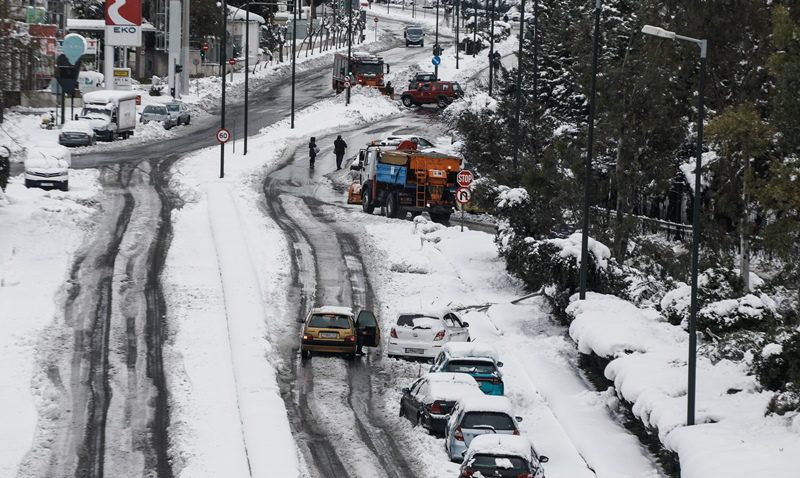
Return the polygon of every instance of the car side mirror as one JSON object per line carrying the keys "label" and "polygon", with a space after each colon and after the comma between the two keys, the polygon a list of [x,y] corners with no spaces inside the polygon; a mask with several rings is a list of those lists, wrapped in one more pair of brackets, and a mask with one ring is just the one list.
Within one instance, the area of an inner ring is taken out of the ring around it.
{"label": "car side mirror", "polygon": [[385,70],[386,70],[385,73],[388,74],[390,73],[390,65],[386,64],[385,67],[386,67]]}
{"label": "car side mirror", "polygon": [[515,419],[517,422],[522,422],[523,420],[523,418],[519,416],[516,416]]}
{"label": "car side mirror", "polygon": [[468,328],[470,326],[468,322],[462,322],[463,326],[463,327]]}
{"label": "car side mirror", "polygon": [[542,463],[547,463],[549,460],[550,459],[546,456],[543,455],[539,457],[539,462]]}
{"label": "car side mirror", "polygon": [[402,388],[402,393],[405,394],[409,394],[410,392],[410,388],[406,387]]}
{"label": "car side mirror", "polygon": [[497,362],[497,366],[499,367],[503,367],[504,363],[503,365],[503,362]]}

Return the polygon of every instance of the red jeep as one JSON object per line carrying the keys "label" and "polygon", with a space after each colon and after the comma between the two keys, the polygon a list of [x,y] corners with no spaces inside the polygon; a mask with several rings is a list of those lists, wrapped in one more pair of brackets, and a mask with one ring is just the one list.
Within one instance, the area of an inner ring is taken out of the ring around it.
{"label": "red jeep", "polygon": [[456,99],[463,96],[463,91],[457,82],[439,81],[432,81],[424,83],[416,83],[415,88],[404,91],[401,96],[401,100],[404,106],[409,107],[426,104],[436,104],[441,108],[445,108]]}

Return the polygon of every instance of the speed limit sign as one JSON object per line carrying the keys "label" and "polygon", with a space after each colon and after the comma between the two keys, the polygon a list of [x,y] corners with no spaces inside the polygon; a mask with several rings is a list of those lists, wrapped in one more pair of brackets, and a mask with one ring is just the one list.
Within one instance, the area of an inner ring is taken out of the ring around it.
{"label": "speed limit sign", "polygon": [[218,130],[216,134],[216,138],[219,143],[223,144],[227,143],[230,139],[231,137],[231,133],[226,128],[222,128]]}

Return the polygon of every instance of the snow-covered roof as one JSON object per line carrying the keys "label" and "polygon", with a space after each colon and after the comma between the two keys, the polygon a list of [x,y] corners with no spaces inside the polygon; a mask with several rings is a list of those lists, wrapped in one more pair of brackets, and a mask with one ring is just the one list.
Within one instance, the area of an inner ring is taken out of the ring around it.
{"label": "snow-covered roof", "polygon": [[312,314],[323,314],[346,315],[351,317],[354,315],[351,308],[347,307],[337,306],[324,306],[312,309]]}
{"label": "snow-covered roof", "polygon": [[512,404],[508,398],[504,396],[497,396],[481,394],[479,395],[466,395],[459,399],[459,407],[467,412],[487,412],[504,413],[513,417],[514,415]]}
{"label": "snow-covered roof", "polygon": [[441,372],[439,373],[431,373],[427,375],[429,383],[429,397],[435,400],[439,400],[454,401],[471,394],[484,395],[475,379],[471,375],[460,373]]}
{"label": "snow-covered roof", "polygon": [[[67,30],[98,31],[105,31],[105,19],[85,19],[67,18]],[[149,22],[143,21],[141,28],[143,32],[149,32],[156,31],[156,28],[151,24]]]}
{"label": "snow-covered roof", "polygon": [[26,169],[40,169],[63,168],[68,168],[71,163],[71,153],[66,147],[56,145],[45,147],[32,147],[27,150],[27,157],[24,164]]}
{"label": "snow-covered roof", "polygon": [[135,99],[137,95],[133,92],[129,91],[105,90],[99,90],[83,94],[83,103],[113,103],[120,100]]}
{"label": "snow-covered roof", "polygon": [[[243,8],[235,7],[228,5],[227,7],[229,12],[228,19],[234,21],[240,21],[244,22],[247,21],[247,10]],[[263,17],[252,12],[250,12],[249,17],[249,21],[252,23],[257,22],[255,23],[265,24],[266,20]]]}
{"label": "snow-covered roof", "polygon": [[493,434],[484,434],[474,437],[464,458],[468,459],[476,454],[482,454],[509,455],[518,456],[530,460],[532,444],[529,438],[519,435]]}
{"label": "snow-covered roof", "polygon": [[491,345],[473,342],[452,342],[444,345],[442,350],[454,358],[488,358],[494,360],[495,362],[499,361],[499,356],[496,350]]}
{"label": "snow-covered roof", "polygon": [[93,130],[92,126],[88,121],[82,120],[78,120],[74,121],[69,121],[62,127],[61,132],[67,132],[84,133],[89,135],[93,135]]}

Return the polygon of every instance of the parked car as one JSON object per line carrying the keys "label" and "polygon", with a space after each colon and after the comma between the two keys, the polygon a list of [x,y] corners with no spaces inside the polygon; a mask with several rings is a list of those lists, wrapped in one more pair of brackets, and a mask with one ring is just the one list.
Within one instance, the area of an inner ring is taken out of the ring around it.
{"label": "parked car", "polygon": [[301,354],[304,359],[310,357],[312,352],[320,352],[339,353],[354,356],[357,349],[357,335],[362,336],[364,347],[377,347],[380,342],[380,329],[376,317],[371,311],[362,310],[356,318],[349,307],[325,306],[310,310],[305,321],[301,341]]}
{"label": "parked car", "polygon": [[497,353],[492,346],[478,343],[453,342],[443,345],[441,352],[437,355],[429,372],[443,372],[466,373],[472,376],[479,384],[482,391],[489,395],[504,395],[503,377],[500,368],[504,365],[499,360]]}
{"label": "parked car", "polygon": [[464,93],[460,86],[457,82],[436,81],[425,83],[418,83],[417,87],[403,92],[401,96],[401,101],[405,107],[417,106],[427,104],[435,104],[441,108],[445,108],[455,100],[462,97]]}
{"label": "parked car", "polygon": [[489,433],[494,434],[519,435],[520,431],[517,425],[523,418],[514,415],[511,403],[507,397],[493,396],[482,396],[468,395],[458,400],[447,423],[445,431],[445,447],[449,457],[452,461],[461,462],[474,437]]}
{"label": "parked car", "polygon": [[186,104],[176,101],[175,102],[166,103],[167,110],[175,119],[175,124],[179,126],[179,125],[183,124],[188,125],[191,121],[191,116],[190,112]]}
{"label": "parked car", "polygon": [[407,47],[411,45],[418,45],[424,48],[424,38],[425,34],[423,28],[417,25],[411,25],[405,27],[404,32],[405,46]]}
{"label": "parked car", "polygon": [[69,169],[71,165],[71,152],[64,146],[51,146],[49,147],[32,147],[28,148],[24,164],[25,187],[30,188],[34,187],[48,190],[57,188],[63,191],[69,191]]}
{"label": "parked car", "polygon": [[409,388],[403,388],[403,393],[400,404],[400,416],[405,417],[414,424],[424,427],[430,432],[440,434],[444,432],[449,415],[456,402],[461,398],[468,395],[483,395],[476,381],[470,375],[458,373],[429,373],[419,378]]}
{"label": "parked car", "polygon": [[140,122],[146,124],[152,121],[162,123],[165,129],[170,129],[177,124],[177,117],[170,114],[166,105],[147,105],[144,109],[140,117]]}
{"label": "parked car", "polygon": [[485,434],[475,437],[471,442],[461,465],[459,478],[475,477],[476,476],[506,478],[545,478],[543,464],[549,461],[547,456],[539,455],[528,437],[502,434]]}
{"label": "parked car", "polygon": [[399,313],[395,326],[392,326],[387,351],[389,358],[400,357],[434,358],[438,355],[444,345],[450,342],[470,342],[468,323],[463,321],[454,313],[450,311],[435,313]]}
{"label": "parked car", "polygon": [[88,146],[96,144],[96,134],[90,121],[84,120],[69,121],[62,127],[58,141],[60,145],[67,146]]}

